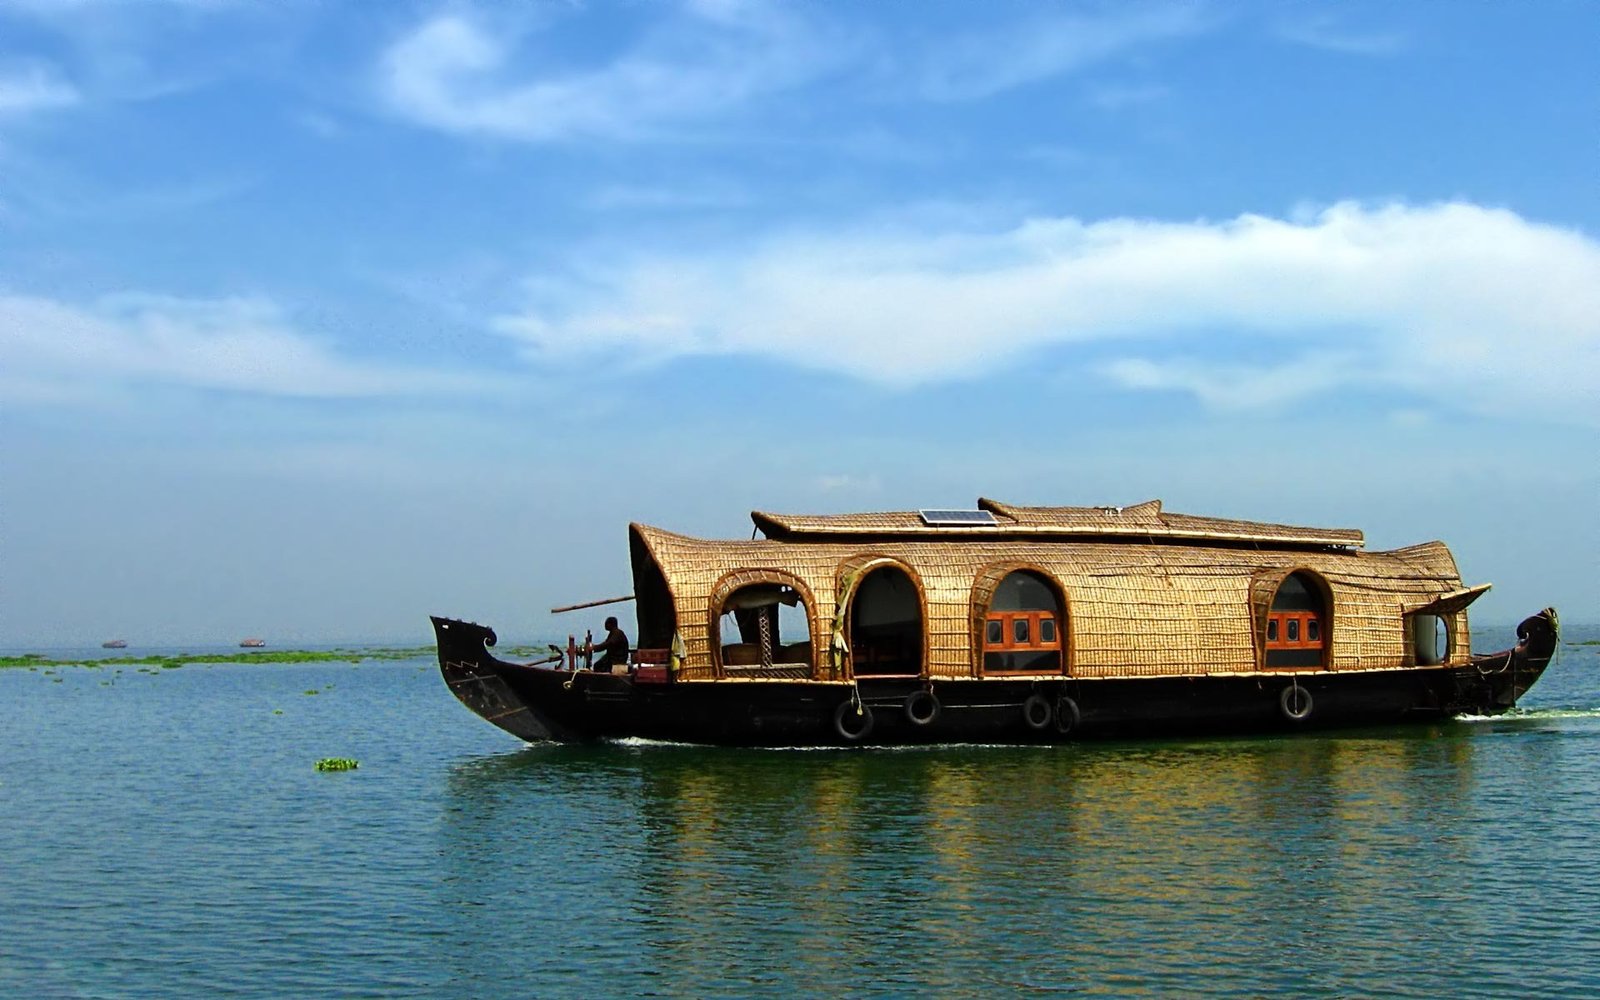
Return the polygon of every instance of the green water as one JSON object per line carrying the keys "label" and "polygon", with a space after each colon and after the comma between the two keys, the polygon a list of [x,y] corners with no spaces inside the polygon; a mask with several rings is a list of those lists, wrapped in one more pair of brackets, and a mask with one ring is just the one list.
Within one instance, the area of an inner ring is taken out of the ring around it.
{"label": "green water", "polygon": [[[1271,739],[1101,744],[1048,749],[945,747],[892,751],[741,751],[629,743],[594,747],[523,746],[461,709],[428,661],[194,666],[148,673],[116,668],[0,671],[0,995],[24,997],[315,996],[577,997],[606,996],[1574,996],[1600,992],[1600,687],[1596,647],[1571,646],[1515,718],[1415,729]],[[322,758],[359,759],[356,770],[317,772]]]}

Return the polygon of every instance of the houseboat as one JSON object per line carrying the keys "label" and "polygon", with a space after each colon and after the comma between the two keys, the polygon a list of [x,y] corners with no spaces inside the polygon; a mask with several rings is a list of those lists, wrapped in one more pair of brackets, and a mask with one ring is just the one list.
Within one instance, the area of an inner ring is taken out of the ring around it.
{"label": "houseboat", "polygon": [[440,668],[450,690],[478,715],[525,741],[583,741],[624,737],[746,746],[869,745],[945,742],[1045,743],[1097,737],[1217,732],[1269,732],[1446,720],[1459,715],[1494,715],[1511,709],[1545,669],[1558,643],[1558,616],[1548,608],[1522,621],[1514,649],[1472,655],[1467,609],[1490,585],[1464,586],[1449,548],[1437,540],[1390,551],[1366,551],[1360,530],[1301,527],[1169,513],[1156,500],[1125,507],[1024,507],[981,498],[976,509],[829,515],[752,514],[758,539],[702,540],[635,523],[628,530],[634,593],[634,646],[622,667],[599,670],[593,641],[571,639],[544,661],[520,664],[493,656],[494,630],[470,622],[434,616]]}

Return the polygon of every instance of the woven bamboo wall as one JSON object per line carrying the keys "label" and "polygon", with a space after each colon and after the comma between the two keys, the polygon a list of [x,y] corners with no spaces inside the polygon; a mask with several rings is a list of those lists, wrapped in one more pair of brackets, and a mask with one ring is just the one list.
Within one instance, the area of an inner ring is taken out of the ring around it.
{"label": "woven bamboo wall", "polygon": [[[1410,660],[1404,610],[1460,586],[1459,573],[1446,547],[1437,541],[1392,552],[1286,551],[1089,541],[915,540],[827,541],[706,541],[635,524],[675,595],[679,631],[687,648],[682,677],[709,680],[717,675],[709,643],[714,599],[731,591],[730,583],[800,581],[807,596],[817,678],[833,677],[829,647],[843,587],[881,559],[898,563],[920,582],[925,602],[926,660],[931,677],[975,677],[975,625],[1006,566],[1035,568],[1056,583],[1068,601],[1067,639],[1072,673],[1081,676],[1141,676],[1257,670],[1260,589],[1252,581],[1300,568],[1325,578],[1333,596],[1330,663],[1336,671],[1402,666]],[[1458,656],[1467,650],[1465,614],[1456,614],[1452,647]]]}

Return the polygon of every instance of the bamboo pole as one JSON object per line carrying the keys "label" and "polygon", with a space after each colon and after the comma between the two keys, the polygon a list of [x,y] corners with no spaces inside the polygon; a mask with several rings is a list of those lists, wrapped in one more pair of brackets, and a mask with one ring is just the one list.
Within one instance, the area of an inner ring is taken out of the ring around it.
{"label": "bamboo pole", "polygon": [[623,596],[593,601],[566,606],[552,608],[550,613],[554,614],[634,600],[634,595]]}

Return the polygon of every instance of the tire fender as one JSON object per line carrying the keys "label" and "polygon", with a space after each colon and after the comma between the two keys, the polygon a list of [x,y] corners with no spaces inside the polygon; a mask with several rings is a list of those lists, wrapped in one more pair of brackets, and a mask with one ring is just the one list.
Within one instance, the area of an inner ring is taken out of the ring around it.
{"label": "tire fender", "polygon": [[1063,693],[1057,699],[1055,707],[1055,723],[1056,731],[1063,735],[1069,734],[1077,729],[1081,721],[1081,715],[1078,704],[1070,697]]}
{"label": "tire fender", "polygon": [[847,699],[838,706],[833,715],[833,727],[836,734],[848,743],[858,743],[866,739],[872,731],[875,721],[871,708],[852,699]]}
{"label": "tire fender", "polygon": [[903,708],[906,719],[913,725],[919,727],[929,726],[937,722],[942,713],[942,707],[936,696],[929,690],[919,690],[911,693],[904,701]]}
{"label": "tire fender", "polygon": [[1029,696],[1022,705],[1022,717],[1025,724],[1031,731],[1040,732],[1050,728],[1054,721],[1054,711],[1049,701],[1043,695],[1036,693]]}
{"label": "tire fender", "polygon": [[1279,698],[1280,711],[1285,719],[1293,723],[1300,723],[1305,721],[1313,714],[1314,700],[1309,690],[1295,683],[1283,688]]}

